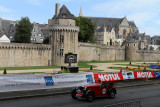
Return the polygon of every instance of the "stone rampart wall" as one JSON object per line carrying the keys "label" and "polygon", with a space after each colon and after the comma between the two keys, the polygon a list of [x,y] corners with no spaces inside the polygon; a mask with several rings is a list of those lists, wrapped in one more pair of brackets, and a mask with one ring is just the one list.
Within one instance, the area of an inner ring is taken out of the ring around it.
{"label": "stone rampart wall", "polygon": [[129,49],[129,51],[128,49],[126,53],[128,54],[126,54],[127,56],[126,60],[130,60],[137,61],[135,60],[149,61],[155,61],[160,60],[160,51],[155,51],[143,50],[139,50]]}
{"label": "stone rampart wall", "polygon": [[103,45],[96,44],[84,43],[80,43],[79,41],[79,58],[78,56],[79,61],[105,61],[109,60],[107,61],[112,60],[125,60],[125,48],[123,47],[118,47]]}
{"label": "stone rampart wall", "polygon": [[45,66],[50,65],[51,55],[51,47],[50,45],[34,44],[30,44],[14,43],[0,43],[0,67],[8,67],[25,66]]}

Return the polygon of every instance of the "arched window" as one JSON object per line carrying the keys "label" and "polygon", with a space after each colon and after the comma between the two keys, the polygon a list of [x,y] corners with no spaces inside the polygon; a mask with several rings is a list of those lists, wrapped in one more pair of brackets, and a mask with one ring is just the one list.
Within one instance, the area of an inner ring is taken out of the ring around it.
{"label": "arched window", "polygon": [[126,33],[126,29],[123,30],[123,35],[127,34]]}
{"label": "arched window", "polygon": [[112,45],[112,39],[110,39],[110,45]]}

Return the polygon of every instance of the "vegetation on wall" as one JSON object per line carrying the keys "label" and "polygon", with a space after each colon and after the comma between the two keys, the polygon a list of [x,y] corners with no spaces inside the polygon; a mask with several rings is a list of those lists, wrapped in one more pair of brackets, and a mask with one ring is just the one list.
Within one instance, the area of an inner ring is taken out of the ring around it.
{"label": "vegetation on wall", "polygon": [[16,23],[16,33],[15,38],[16,42],[21,43],[30,43],[31,33],[33,28],[33,24],[31,23],[29,18],[27,17],[22,17],[20,21],[19,21],[17,25]]}
{"label": "vegetation on wall", "polygon": [[78,41],[81,42],[90,42],[94,43],[95,42],[94,37],[94,33],[95,27],[93,23],[92,23],[90,19],[83,17],[75,17],[76,21],[76,26],[79,26],[80,27],[80,31],[78,35]]}
{"label": "vegetation on wall", "polygon": [[49,44],[49,37],[45,37],[43,41],[43,44]]}

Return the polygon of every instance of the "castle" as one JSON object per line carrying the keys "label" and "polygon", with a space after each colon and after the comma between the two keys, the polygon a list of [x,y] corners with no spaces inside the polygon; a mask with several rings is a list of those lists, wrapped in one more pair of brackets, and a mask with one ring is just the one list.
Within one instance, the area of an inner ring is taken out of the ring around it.
{"label": "castle", "polygon": [[[34,27],[32,33],[31,39],[32,43],[36,43],[37,44],[9,43],[0,43],[0,56],[1,60],[0,63],[0,67],[28,66],[41,66],[54,65],[63,66],[69,64],[64,63],[65,54],[70,53],[77,54],[78,61],[95,61],[118,60],[159,60],[160,54],[159,47],[160,47],[159,43],[160,37],[158,36],[150,37],[144,33],[140,33],[137,27],[133,21],[128,21],[126,17],[122,18],[111,18],[91,17],[87,17],[96,25],[95,33],[94,37],[99,44],[95,44],[78,42],[78,37],[79,27],[75,25],[74,15],[70,13],[70,12],[64,4],[60,9],[60,4],[56,4],[55,13],[54,17],[48,20],[48,24],[42,24],[34,23]],[[0,19],[0,38],[4,34],[14,42],[15,28],[15,24],[19,22],[15,21],[9,21]],[[48,36],[50,37],[50,44],[48,45],[38,44],[42,43],[43,39]],[[82,14],[82,8],[79,15],[83,17]],[[75,62],[74,66],[78,64]]]}

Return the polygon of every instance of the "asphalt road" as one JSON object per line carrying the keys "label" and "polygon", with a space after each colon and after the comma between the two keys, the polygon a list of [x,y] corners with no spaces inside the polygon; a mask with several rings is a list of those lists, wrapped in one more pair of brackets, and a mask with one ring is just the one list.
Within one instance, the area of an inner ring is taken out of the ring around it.
{"label": "asphalt road", "polygon": [[102,98],[98,98],[96,99],[92,102],[87,102],[84,100],[73,100],[70,96],[70,94],[60,95],[43,97],[27,98],[12,100],[0,101],[0,107],[103,107],[106,105],[114,104],[119,103],[138,100],[141,102],[142,107],[160,107],[160,85],[156,85],[158,86],[148,86],[129,88],[121,89],[117,90],[117,94],[115,98],[116,99]]}

